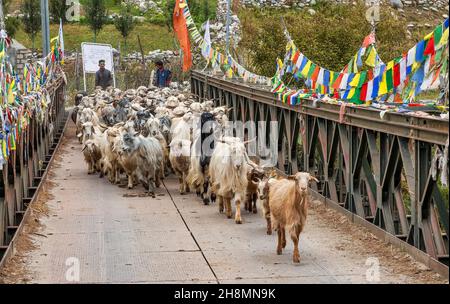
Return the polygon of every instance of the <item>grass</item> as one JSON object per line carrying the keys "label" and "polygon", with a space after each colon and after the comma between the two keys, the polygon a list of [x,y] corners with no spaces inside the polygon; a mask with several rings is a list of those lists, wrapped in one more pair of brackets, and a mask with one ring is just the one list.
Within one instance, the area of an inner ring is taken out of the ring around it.
{"label": "grass", "polygon": [[[127,50],[139,50],[137,35],[139,34],[144,53],[148,53],[150,50],[159,49],[174,49],[176,48],[173,34],[169,32],[168,28],[164,26],[156,25],[146,23],[142,23],[137,25],[133,32],[130,35],[127,41]],[[93,33],[87,25],[73,24],[65,24],[64,29],[65,50],[70,50],[81,49],[81,42],[93,42]],[[106,25],[99,34],[97,38],[97,43],[105,43],[110,44],[117,49],[120,43],[123,51],[124,46],[123,39],[113,25]],[[19,41],[28,48],[32,48],[32,41],[21,28],[16,34],[15,39]],[[60,26],[52,23],[50,31],[52,37],[56,37]],[[35,42],[35,48],[41,49],[41,36],[39,33]]]}

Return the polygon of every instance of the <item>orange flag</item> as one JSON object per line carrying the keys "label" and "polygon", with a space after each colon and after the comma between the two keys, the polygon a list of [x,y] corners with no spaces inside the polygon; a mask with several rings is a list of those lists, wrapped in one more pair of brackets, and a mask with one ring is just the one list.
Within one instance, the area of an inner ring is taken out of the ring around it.
{"label": "orange flag", "polygon": [[175,34],[180,44],[180,46],[183,52],[183,71],[187,71],[191,68],[192,64],[192,59],[190,47],[190,43],[186,20],[183,14],[183,10],[180,6],[181,4],[185,4],[185,0],[176,0],[174,9],[173,18],[173,25]]}

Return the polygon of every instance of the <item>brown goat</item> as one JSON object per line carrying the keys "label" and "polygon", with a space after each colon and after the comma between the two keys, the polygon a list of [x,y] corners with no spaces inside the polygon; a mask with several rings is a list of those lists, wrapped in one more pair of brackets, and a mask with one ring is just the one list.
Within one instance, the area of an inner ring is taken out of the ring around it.
{"label": "brown goat", "polygon": [[270,210],[270,216],[272,224],[272,228],[276,229],[278,233],[277,254],[281,254],[286,245],[285,228],[287,225],[292,240],[294,244],[293,263],[300,263],[300,258],[298,246],[299,236],[305,226],[308,206],[308,185],[313,180],[319,182],[316,178],[305,172],[300,172],[285,179],[276,180],[272,178],[268,183],[268,203]]}
{"label": "brown goat", "polygon": [[264,172],[263,170],[256,167],[255,167],[248,171],[247,176],[248,181],[246,193],[245,204],[245,210],[249,211],[250,212],[257,213],[256,203],[257,199],[258,185],[260,181],[264,176]]}

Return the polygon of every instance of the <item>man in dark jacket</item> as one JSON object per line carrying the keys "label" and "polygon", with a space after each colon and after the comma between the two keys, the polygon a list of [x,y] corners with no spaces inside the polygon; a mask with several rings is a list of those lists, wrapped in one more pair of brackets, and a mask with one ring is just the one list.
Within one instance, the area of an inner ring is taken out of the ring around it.
{"label": "man in dark jacket", "polygon": [[167,87],[170,85],[171,79],[172,74],[170,70],[166,69],[164,69],[164,66],[162,61],[157,61],[155,65],[156,65],[157,69],[155,73],[154,83],[153,84],[158,87]]}
{"label": "man in dark jacket", "polygon": [[99,63],[99,70],[96,72],[95,83],[96,88],[98,86],[102,87],[103,90],[106,90],[106,88],[112,85],[112,75],[110,71],[105,68],[105,60],[100,60]]}

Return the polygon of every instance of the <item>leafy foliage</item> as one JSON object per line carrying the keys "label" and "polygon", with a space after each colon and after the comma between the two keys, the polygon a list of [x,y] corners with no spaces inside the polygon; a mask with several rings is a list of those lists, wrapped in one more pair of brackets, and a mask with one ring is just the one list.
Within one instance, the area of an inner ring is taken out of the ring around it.
{"label": "leafy foliage", "polygon": [[85,10],[86,20],[89,26],[94,33],[94,42],[95,42],[98,34],[107,22],[107,12],[104,0],[89,0],[85,6]]}
{"label": "leafy foliage", "polygon": [[53,18],[53,22],[58,23],[59,23],[60,18],[64,24],[67,20],[66,19],[66,12],[67,8],[66,1],[62,0],[50,0],[49,5],[49,9],[51,17]]}
{"label": "leafy foliage", "polygon": [[8,17],[6,18],[5,19],[5,28],[7,33],[9,37],[14,38],[17,31],[20,28],[21,24],[20,19],[17,17]]}
{"label": "leafy foliage", "polygon": [[[253,70],[260,74],[271,76],[275,73],[277,57],[283,59],[287,41],[283,33],[281,18],[283,16],[289,32],[296,45],[309,59],[326,68],[337,71],[341,70],[360,47],[364,37],[370,33],[370,24],[365,20],[366,7],[361,3],[357,5],[337,5],[326,2],[317,2],[315,8],[317,14],[311,15],[305,10],[278,10],[268,9],[264,10],[248,9],[241,10],[239,15],[241,21],[243,34],[238,53],[247,61],[246,66],[253,66]],[[408,38],[406,30],[406,22],[393,17],[391,13],[395,13],[392,9],[383,7],[381,14],[381,21],[377,26],[377,48],[382,59],[386,62],[401,54],[418,40]],[[423,37],[424,32],[414,32],[414,38]]]}
{"label": "leafy foliage", "polygon": [[122,9],[119,15],[115,18],[114,23],[115,27],[120,33],[124,39],[124,42],[126,46],[126,44],[127,38],[131,32],[132,32],[135,27],[136,23],[131,12],[131,6],[129,5],[125,5]]}
{"label": "leafy foliage", "polygon": [[22,7],[22,11],[23,15],[22,20],[24,30],[28,35],[32,41],[32,47],[34,50],[35,44],[35,39],[40,30],[41,26],[40,4],[39,0],[23,0]]}

